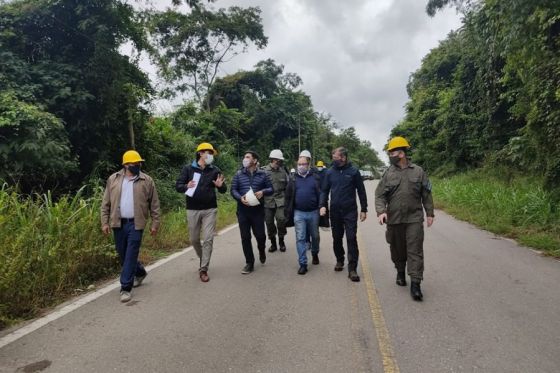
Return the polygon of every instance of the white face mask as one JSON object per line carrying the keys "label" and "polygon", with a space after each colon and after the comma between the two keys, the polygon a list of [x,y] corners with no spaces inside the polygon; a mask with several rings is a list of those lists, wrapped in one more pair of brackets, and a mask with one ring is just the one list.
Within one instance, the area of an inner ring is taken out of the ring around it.
{"label": "white face mask", "polygon": [[205,159],[205,163],[208,165],[212,164],[214,160],[214,158],[213,154],[206,154]]}
{"label": "white face mask", "polygon": [[243,166],[243,167],[247,168],[251,166],[251,162],[250,159],[244,158],[242,162]]}
{"label": "white face mask", "polygon": [[323,169],[322,165],[321,167],[320,165],[318,168],[319,171],[322,171]]}

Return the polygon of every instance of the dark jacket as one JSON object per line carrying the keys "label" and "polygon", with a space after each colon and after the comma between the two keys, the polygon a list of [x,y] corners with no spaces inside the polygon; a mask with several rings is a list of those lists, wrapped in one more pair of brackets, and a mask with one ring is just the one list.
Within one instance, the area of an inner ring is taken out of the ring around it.
{"label": "dark jacket", "polygon": [[[195,160],[192,164],[184,166],[180,175],[176,181],[176,190],[184,194],[187,190],[187,183],[193,179],[195,173],[200,173],[201,176],[193,196],[192,197],[186,196],[186,208],[189,210],[204,210],[218,207],[217,206],[217,200],[215,191],[216,187],[213,182],[217,179],[221,171],[219,168],[213,165],[208,165],[203,170]],[[221,188],[217,188],[220,193],[224,193],[228,190],[225,181]]]}
{"label": "dark jacket", "polygon": [[350,162],[341,167],[333,166],[326,171],[322,184],[321,202],[320,207],[329,207],[329,192],[330,194],[330,209],[345,212],[357,210],[356,191],[359,197],[361,208],[361,212],[367,212],[367,197],[363,181],[358,169],[354,167]]}
{"label": "dark jacket", "polygon": [[257,169],[252,173],[248,172],[246,168],[243,168],[237,171],[232,181],[231,194],[238,202],[238,209],[243,208],[263,208],[263,199],[260,200],[260,205],[251,207],[243,205],[241,198],[252,188],[254,193],[262,191],[264,195],[273,195],[273,187],[269,175],[263,170]]}
{"label": "dark jacket", "polygon": [[[296,177],[302,177],[295,174],[291,174],[289,178],[287,188],[286,187],[285,200],[284,213],[286,220],[286,227],[294,227],[294,214],[296,181]],[[316,184],[316,191],[320,199],[321,191],[321,176],[312,170],[308,177],[314,177]],[[320,217],[319,224],[320,227],[330,227],[329,221],[328,214]]]}

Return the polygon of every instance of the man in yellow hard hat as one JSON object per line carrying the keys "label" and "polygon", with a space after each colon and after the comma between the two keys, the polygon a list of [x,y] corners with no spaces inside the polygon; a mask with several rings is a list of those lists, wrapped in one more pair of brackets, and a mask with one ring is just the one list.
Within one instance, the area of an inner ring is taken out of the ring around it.
{"label": "man in yellow hard hat", "polygon": [[410,146],[407,140],[397,135],[388,142],[387,150],[391,165],[383,175],[376,189],[376,198],[375,203],[379,224],[387,223],[386,239],[390,246],[391,258],[397,270],[396,284],[400,286],[406,286],[405,270],[407,267],[411,282],[411,295],[414,300],[421,301],[423,297],[420,286],[423,276],[424,265],[423,250],[424,230],[423,226],[424,216],[424,209],[427,216],[427,226],[431,227],[434,217],[434,209],[431,191],[432,186],[424,170],[419,166],[411,162],[407,155]]}
{"label": "man in yellow hard hat", "polygon": [[132,288],[140,285],[148,274],[138,259],[143,232],[147,224],[148,216],[151,216],[151,222],[150,233],[155,236],[160,226],[160,204],[155,184],[152,178],[140,170],[143,160],[138,152],[134,150],[130,150],[124,153],[122,161],[123,168],[109,177],[107,182],[101,207],[101,221],[103,234],[108,235],[113,230],[116,248],[122,268],[120,279],[121,287],[121,302],[128,302],[131,298]]}
{"label": "man in yellow hard hat", "polygon": [[[209,143],[200,143],[196,150],[196,159],[191,164],[184,166],[180,175],[176,181],[176,190],[186,195],[187,220],[190,240],[200,260],[199,273],[200,281],[209,282],[208,268],[213,248],[213,239],[215,234],[217,218],[217,206],[216,189],[223,194],[228,190],[224,180],[224,176],[219,168],[213,164],[217,150]],[[201,242],[201,231],[202,233],[202,245]]]}

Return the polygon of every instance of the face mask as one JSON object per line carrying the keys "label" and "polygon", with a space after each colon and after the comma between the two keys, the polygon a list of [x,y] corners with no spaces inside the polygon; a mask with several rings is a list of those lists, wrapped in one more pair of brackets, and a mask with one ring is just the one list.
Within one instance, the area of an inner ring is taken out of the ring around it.
{"label": "face mask", "polygon": [[389,158],[391,166],[392,165],[397,165],[399,163],[400,159],[398,156],[390,156]]}
{"label": "face mask", "polygon": [[308,171],[308,167],[306,166],[299,166],[298,164],[298,173],[301,175],[305,175]]}
{"label": "face mask", "polygon": [[244,158],[242,162],[244,168],[247,168],[251,166],[251,160],[246,158]]}
{"label": "face mask", "polygon": [[323,170],[323,167],[318,167],[318,170],[321,171]]}
{"label": "face mask", "polygon": [[213,154],[206,154],[205,161],[206,164],[209,165],[213,163],[214,158]]}
{"label": "face mask", "polygon": [[128,167],[128,171],[134,175],[138,175],[140,171],[140,165],[129,165]]}
{"label": "face mask", "polygon": [[341,167],[342,165],[342,161],[340,160],[333,160],[333,163],[335,167]]}

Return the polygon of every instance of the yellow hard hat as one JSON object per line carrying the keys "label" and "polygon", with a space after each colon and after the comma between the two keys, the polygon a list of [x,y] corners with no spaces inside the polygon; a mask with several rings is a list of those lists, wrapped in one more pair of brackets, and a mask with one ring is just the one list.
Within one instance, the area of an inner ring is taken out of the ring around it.
{"label": "yellow hard hat", "polygon": [[317,167],[324,167],[324,162],[322,161],[318,161],[316,164]]}
{"label": "yellow hard hat", "polygon": [[209,150],[215,153],[216,154],[218,153],[216,149],[211,145],[213,144],[207,143],[202,143],[200,144],[199,144],[196,150],[196,152],[202,151]]}
{"label": "yellow hard hat", "polygon": [[387,151],[392,151],[393,149],[402,148],[409,148],[410,146],[408,142],[405,138],[398,136],[393,138],[389,141],[389,142],[387,146]]}
{"label": "yellow hard hat", "polygon": [[137,151],[133,150],[128,150],[130,151],[126,151],[123,155],[122,162],[123,165],[129,163],[144,162],[144,160]]}

